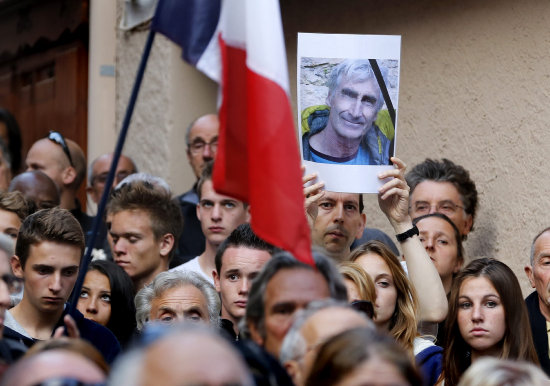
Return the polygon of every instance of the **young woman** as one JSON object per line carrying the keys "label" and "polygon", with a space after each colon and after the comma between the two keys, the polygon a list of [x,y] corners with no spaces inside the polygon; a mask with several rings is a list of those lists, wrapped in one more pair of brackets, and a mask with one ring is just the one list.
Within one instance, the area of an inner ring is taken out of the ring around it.
{"label": "young woman", "polygon": [[97,260],[91,262],[83,284],[77,308],[85,317],[105,326],[110,329],[119,341],[123,348],[131,338],[136,326],[133,283],[128,275],[117,265],[111,261],[101,260]]}
{"label": "young woman", "polygon": [[539,364],[533,344],[527,312],[518,280],[510,268],[500,261],[488,258],[473,260],[455,279],[452,287],[446,329],[446,346],[444,354],[443,372],[441,379],[446,386],[457,385],[462,375],[471,364],[481,357],[490,356],[504,359],[521,360]]}
{"label": "young woman", "polygon": [[352,252],[348,259],[355,262],[365,270],[374,282],[376,290],[376,301],[375,305],[376,315],[374,322],[380,330],[388,332],[404,348],[414,355],[416,360],[429,384],[435,384],[441,372],[442,349],[429,340],[419,337],[417,326],[418,320],[417,316],[418,300],[415,289],[410,282],[398,259],[386,245],[378,241],[373,240],[363,245]]}

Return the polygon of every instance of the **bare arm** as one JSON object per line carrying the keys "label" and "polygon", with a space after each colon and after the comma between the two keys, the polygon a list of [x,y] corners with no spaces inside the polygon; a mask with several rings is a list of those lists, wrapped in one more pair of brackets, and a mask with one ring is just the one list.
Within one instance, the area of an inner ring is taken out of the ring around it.
{"label": "bare arm", "polygon": [[[443,285],[436,269],[417,235],[415,235],[400,243],[407,265],[409,278],[418,295],[419,306],[418,315],[419,321],[439,322],[445,319],[448,311],[448,303]],[[408,213],[409,199],[409,188],[404,177],[406,166],[400,159],[393,157],[391,158],[397,168],[379,173],[379,179],[392,178],[380,188],[378,197],[379,205],[397,234],[403,233],[412,228],[412,221]]]}

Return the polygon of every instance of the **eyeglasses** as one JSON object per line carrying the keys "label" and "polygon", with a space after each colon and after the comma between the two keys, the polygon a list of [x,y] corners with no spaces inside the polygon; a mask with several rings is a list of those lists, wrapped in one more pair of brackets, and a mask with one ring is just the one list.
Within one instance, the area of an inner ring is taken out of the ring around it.
{"label": "eyeglasses", "polygon": [[16,294],[18,293],[22,290],[23,286],[23,279],[17,277],[11,274],[4,274],[0,276],[0,280],[4,282],[6,285],[10,294]]}
{"label": "eyeglasses", "polygon": [[374,309],[373,305],[370,301],[362,300],[356,300],[352,302],[351,301],[350,305],[352,308],[367,315],[369,319],[373,319],[374,315]]}
{"label": "eyeglasses", "polygon": [[51,378],[35,384],[32,386],[104,386],[107,384],[104,382],[97,382],[89,383],[75,378],[69,377],[54,377],[56,378]]}
{"label": "eyeglasses", "polygon": [[50,131],[47,137],[48,139],[57,144],[61,146],[64,152],[68,158],[71,166],[74,167],[73,161],[68,147],[66,142],[62,134],[56,131]]}
{"label": "eyeglasses", "polygon": [[444,214],[448,216],[456,213],[458,209],[464,209],[464,206],[458,205],[451,201],[442,201],[435,204],[431,204],[427,202],[420,201],[413,204],[411,208],[415,214],[415,217],[421,215],[430,214],[432,207],[435,207],[435,212]]}
{"label": "eyeglasses", "polygon": [[189,147],[191,153],[196,154],[203,152],[204,148],[209,145],[211,151],[215,153],[217,150],[218,142],[218,138],[214,138],[211,142],[206,142],[202,140],[198,140],[190,144]]}
{"label": "eyeglasses", "polygon": [[[109,173],[102,173],[92,178],[92,186],[96,183],[101,184],[105,184],[107,180],[108,174]],[[117,184],[119,183],[134,172],[128,171],[119,171],[115,176],[115,183]]]}

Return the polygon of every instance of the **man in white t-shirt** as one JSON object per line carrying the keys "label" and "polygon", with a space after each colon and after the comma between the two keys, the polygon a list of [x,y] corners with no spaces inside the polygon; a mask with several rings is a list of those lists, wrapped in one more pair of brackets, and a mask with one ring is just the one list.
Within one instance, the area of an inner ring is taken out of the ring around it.
{"label": "man in white t-shirt", "polygon": [[247,204],[234,198],[216,193],[213,186],[212,177],[213,163],[209,162],[204,168],[200,179],[197,186],[199,201],[197,205],[197,216],[201,224],[201,228],[206,240],[204,252],[190,261],[172,269],[172,271],[193,271],[198,273],[214,285],[212,272],[216,270],[215,261],[215,257],[218,246],[228,237],[235,228],[244,223],[249,222],[250,218],[249,208]]}

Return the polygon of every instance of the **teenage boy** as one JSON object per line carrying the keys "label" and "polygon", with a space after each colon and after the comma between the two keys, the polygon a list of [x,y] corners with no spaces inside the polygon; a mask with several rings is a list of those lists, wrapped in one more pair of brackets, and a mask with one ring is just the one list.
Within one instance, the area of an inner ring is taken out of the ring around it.
{"label": "teenage boy", "polygon": [[55,336],[61,335],[59,329],[65,321],[70,336],[78,336],[91,342],[103,355],[107,362],[111,363],[120,351],[119,343],[111,332],[104,327],[83,317],[77,310],[73,316],[74,321],[65,313],[65,304],[73,289],[78,273],[81,257],[85,246],[83,232],[77,220],[66,209],[54,208],[39,211],[26,218],[20,229],[14,255],[10,261],[15,275],[24,280],[24,294],[20,303],[5,313],[4,337],[18,340],[28,347],[32,346],[36,341],[50,339],[56,331]]}

